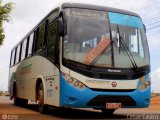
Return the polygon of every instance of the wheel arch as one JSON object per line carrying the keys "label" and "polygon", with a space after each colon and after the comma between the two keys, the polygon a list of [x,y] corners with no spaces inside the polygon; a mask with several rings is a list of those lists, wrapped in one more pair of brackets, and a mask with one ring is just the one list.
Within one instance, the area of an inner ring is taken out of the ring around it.
{"label": "wheel arch", "polygon": [[12,84],[11,83],[10,94],[10,99],[14,98],[16,94],[17,87],[16,83],[17,84],[15,80],[14,80]]}
{"label": "wheel arch", "polygon": [[[44,92],[45,95],[45,82],[43,77],[42,76],[38,76],[36,80],[35,89],[35,101],[39,100],[38,99],[38,93],[39,87],[42,82],[43,86]],[[45,98],[44,101],[45,103]]]}

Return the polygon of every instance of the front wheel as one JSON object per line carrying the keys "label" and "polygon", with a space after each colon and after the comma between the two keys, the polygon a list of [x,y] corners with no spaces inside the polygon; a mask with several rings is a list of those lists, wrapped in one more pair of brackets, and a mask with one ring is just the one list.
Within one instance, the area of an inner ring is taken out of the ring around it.
{"label": "front wheel", "polygon": [[41,82],[40,86],[39,84],[38,97],[39,111],[41,113],[45,113],[47,109],[46,105],[44,103],[44,92],[43,83]]}
{"label": "front wheel", "polygon": [[116,109],[101,109],[102,113],[106,115],[112,115]]}

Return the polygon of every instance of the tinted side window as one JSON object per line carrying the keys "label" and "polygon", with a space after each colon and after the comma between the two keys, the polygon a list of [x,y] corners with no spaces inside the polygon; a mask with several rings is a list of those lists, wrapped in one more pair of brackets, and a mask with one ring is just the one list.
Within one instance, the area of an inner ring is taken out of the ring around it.
{"label": "tinted side window", "polygon": [[20,48],[21,46],[19,44],[16,50],[16,59],[15,63],[18,63],[19,61],[20,55],[19,57],[20,53]]}
{"label": "tinted side window", "polygon": [[35,33],[32,33],[29,38],[28,51],[27,57],[31,56],[33,47],[34,34]]}
{"label": "tinted side window", "polygon": [[25,59],[26,52],[27,44],[27,39],[25,39],[22,44],[21,59],[21,61]]}
{"label": "tinted side window", "polygon": [[44,44],[45,30],[45,23],[44,23],[41,25],[40,26],[37,30],[37,34],[35,46],[35,51],[39,51],[39,50],[43,49]]}
{"label": "tinted side window", "polygon": [[56,65],[59,67],[59,40],[60,42],[59,37],[57,33],[57,21],[54,22],[49,25],[48,36],[47,50],[47,54],[48,56],[55,64]]}
{"label": "tinted side window", "polygon": [[15,56],[15,48],[12,52],[11,57],[11,66],[15,65],[14,64]]}
{"label": "tinted side window", "polygon": [[48,57],[55,57],[52,55],[55,55],[56,39],[57,39],[57,22],[54,22],[49,25],[48,36],[48,41],[47,45],[48,51]]}

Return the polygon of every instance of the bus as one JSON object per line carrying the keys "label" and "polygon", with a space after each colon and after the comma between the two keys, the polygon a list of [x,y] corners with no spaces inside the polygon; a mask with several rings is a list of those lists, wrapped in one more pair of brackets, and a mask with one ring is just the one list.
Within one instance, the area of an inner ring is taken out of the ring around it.
{"label": "bus", "polygon": [[117,108],[145,108],[149,106],[151,89],[150,64],[149,50],[146,35],[146,29],[140,16],[136,13],[109,7],[76,3],[64,3],[53,10],[32,29],[11,51],[9,74],[9,87],[10,99],[13,99],[15,105],[27,105],[29,100],[37,102],[39,106],[39,112],[43,113],[47,110],[48,106],[74,108],[91,108],[99,110],[106,114],[112,114]]}

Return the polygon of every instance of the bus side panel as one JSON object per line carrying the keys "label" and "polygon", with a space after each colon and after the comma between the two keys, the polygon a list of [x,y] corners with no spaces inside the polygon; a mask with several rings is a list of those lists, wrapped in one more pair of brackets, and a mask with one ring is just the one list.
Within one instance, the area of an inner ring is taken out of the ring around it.
{"label": "bus side panel", "polygon": [[13,83],[14,79],[16,81],[17,89],[17,97],[26,99],[31,100],[35,100],[36,98],[36,83],[38,79],[41,79],[43,83],[44,89],[44,98],[45,104],[54,105],[59,106],[59,72],[58,68],[53,65],[53,63],[52,63],[45,58],[41,56],[34,56],[25,60],[19,64],[11,68],[10,71],[11,71],[10,78],[12,78],[10,83]]}
{"label": "bus side panel", "polygon": [[59,106],[59,69],[52,63],[46,59],[45,60],[45,66],[42,67],[45,68],[44,75],[45,73],[44,77],[45,75],[44,79],[45,83],[45,104],[56,106]]}
{"label": "bus side panel", "polygon": [[[24,72],[20,71],[21,64],[18,64],[10,68],[9,82],[10,90],[11,90],[10,93],[11,91],[10,95],[12,96],[14,93],[12,92],[15,92],[17,98],[22,98],[27,99],[26,94],[28,94],[24,91],[25,87],[26,79],[25,81],[26,77],[22,76],[24,77],[21,77],[23,73]],[[15,86],[17,88],[14,88],[14,84]]]}
{"label": "bus side panel", "polygon": [[17,79],[16,77],[18,89],[18,91],[22,91],[24,92],[21,92],[20,97],[21,98],[32,100],[35,100],[35,86],[37,77],[37,73],[38,73],[43,70],[37,68],[37,64],[38,62],[36,58],[37,57],[32,57],[30,58],[29,58],[20,63],[17,69],[16,73]]}
{"label": "bus side panel", "polygon": [[10,96],[13,97],[13,91],[14,93],[13,88],[13,86],[16,81],[16,68],[18,67],[14,66],[16,67],[11,67],[9,71],[9,77],[8,88]]}

